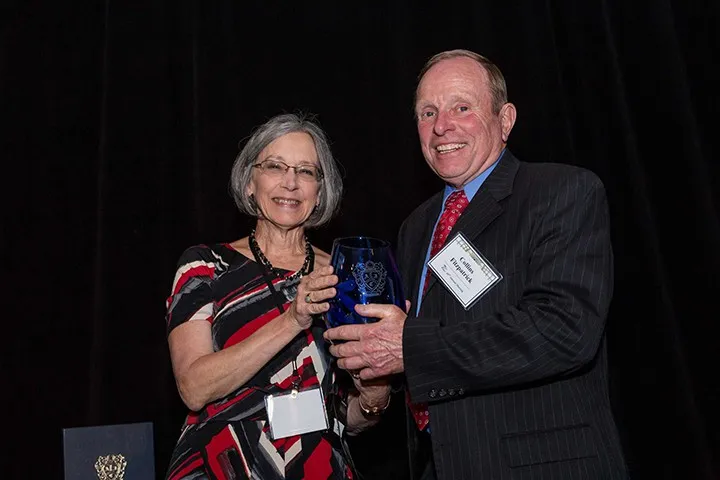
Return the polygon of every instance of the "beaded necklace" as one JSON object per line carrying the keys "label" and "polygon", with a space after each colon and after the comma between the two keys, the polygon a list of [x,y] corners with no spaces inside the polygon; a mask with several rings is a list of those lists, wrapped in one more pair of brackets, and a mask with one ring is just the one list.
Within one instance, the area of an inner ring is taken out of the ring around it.
{"label": "beaded necklace", "polygon": [[[265,257],[258,244],[255,235],[255,229],[253,229],[250,234],[248,239],[250,249],[254,256],[257,262],[267,269],[267,270],[279,278],[282,274],[282,269],[279,269],[273,266],[269,260]],[[305,235],[305,260],[301,268],[291,275],[286,278],[286,280],[293,280],[309,273],[309,267],[314,259],[314,252],[309,240]]]}

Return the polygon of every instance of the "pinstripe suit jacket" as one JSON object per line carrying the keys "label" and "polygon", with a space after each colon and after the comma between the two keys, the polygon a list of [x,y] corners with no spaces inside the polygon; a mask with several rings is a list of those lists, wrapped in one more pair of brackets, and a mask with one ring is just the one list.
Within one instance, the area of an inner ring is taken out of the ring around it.
{"label": "pinstripe suit jacket", "polygon": [[[455,235],[459,230],[505,277],[466,311],[433,275],[417,317],[409,316],[404,326],[403,343],[406,381],[413,402],[429,402],[432,448],[438,480],[505,479],[626,479],[623,457],[609,402],[604,340],[606,315],[612,294],[613,273],[607,205],[602,182],[590,171],[568,165],[523,163],[507,151],[453,228]],[[421,205],[404,221],[399,234],[397,259],[405,283],[416,306],[422,263],[442,201],[442,191]],[[413,436],[418,431],[409,426]]]}

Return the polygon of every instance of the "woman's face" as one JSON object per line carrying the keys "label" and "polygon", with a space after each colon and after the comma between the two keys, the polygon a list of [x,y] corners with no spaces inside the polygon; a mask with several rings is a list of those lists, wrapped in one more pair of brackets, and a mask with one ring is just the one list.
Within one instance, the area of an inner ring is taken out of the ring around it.
{"label": "woman's face", "polygon": [[301,225],[308,219],[318,202],[318,195],[320,183],[319,176],[313,175],[320,168],[314,142],[308,134],[301,132],[292,132],[276,139],[260,152],[255,164],[262,167],[254,167],[252,179],[248,188],[248,194],[254,194],[260,211],[260,216],[283,228],[292,228]]}

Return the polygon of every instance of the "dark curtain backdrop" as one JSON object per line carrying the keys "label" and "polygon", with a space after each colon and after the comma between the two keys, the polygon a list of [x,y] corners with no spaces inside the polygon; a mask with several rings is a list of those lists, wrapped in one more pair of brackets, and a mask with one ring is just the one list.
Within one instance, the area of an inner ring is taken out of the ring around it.
{"label": "dark curtain backdrop", "polygon": [[[591,168],[605,181],[611,206],[617,284],[607,330],[613,404],[634,479],[720,479],[718,313],[720,254],[718,139],[713,120],[720,106],[719,1],[713,0],[542,0],[451,2],[241,2],[237,1],[69,2],[4,0],[0,6],[0,99],[2,178],[3,404],[2,478],[62,478],[62,428],[142,421],[154,423],[158,476],[163,473],[184,415],[171,373],[164,328],[164,306],[179,255],[190,244],[234,240],[247,234],[250,222],[235,211],[226,186],[238,143],[257,125],[278,112],[311,111],[326,130],[347,176],[342,214],[328,226],[310,234],[314,243],[327,250],[339,235],[366,234],[394,240],[401,222],[417,204],[442,187],[422,160],[411,112],[416,73],[429,55],[450,48],[469,48],[493,58],[504,72],[519,115],[509,146],[521,160],[562,162]],[[358,443],[361,459],[375,478],[398,477],[403,439],[392,416],[387,426]]]}

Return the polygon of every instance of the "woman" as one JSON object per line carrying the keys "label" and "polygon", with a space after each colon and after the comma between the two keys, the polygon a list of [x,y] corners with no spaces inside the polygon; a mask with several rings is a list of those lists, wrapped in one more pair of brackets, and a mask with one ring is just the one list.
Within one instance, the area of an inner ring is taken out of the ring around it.
{"label": "woman", "polygon": [[[343,186],[324,133],[316,124],[295,115],[278,115],[257,129],[235,160],[231,176],[232,193],[240,210],[258,219],[250,235],[228,244],[191,247],[182,254],[167,307],[168,341],[175,378],[181,398],[190,410],[166,477],[173,480],[206,478],[313,479],[342,479],[353,478],[340,434],[346,426],[349,433],[360,431],[376,422],[376,414],[388,406],[390,389],[384,385],[365,386],[355,378],[344,391],[339,386],[322,339],[322,321],[316,319],[330,308],[327,300],[335,295],[336,276],[332,274],[328,254],[310,245],[304,230],[326,223],[338,209]],[[288,429],[289,414],[278,405],[301,392],[317,402],[302,410],[300,417],[313,415],[326,406],[327,426],[314,423],[303,434],[286,436],[278,433]],[[266,411],[267,395],[279,406],[271,422]]]}

